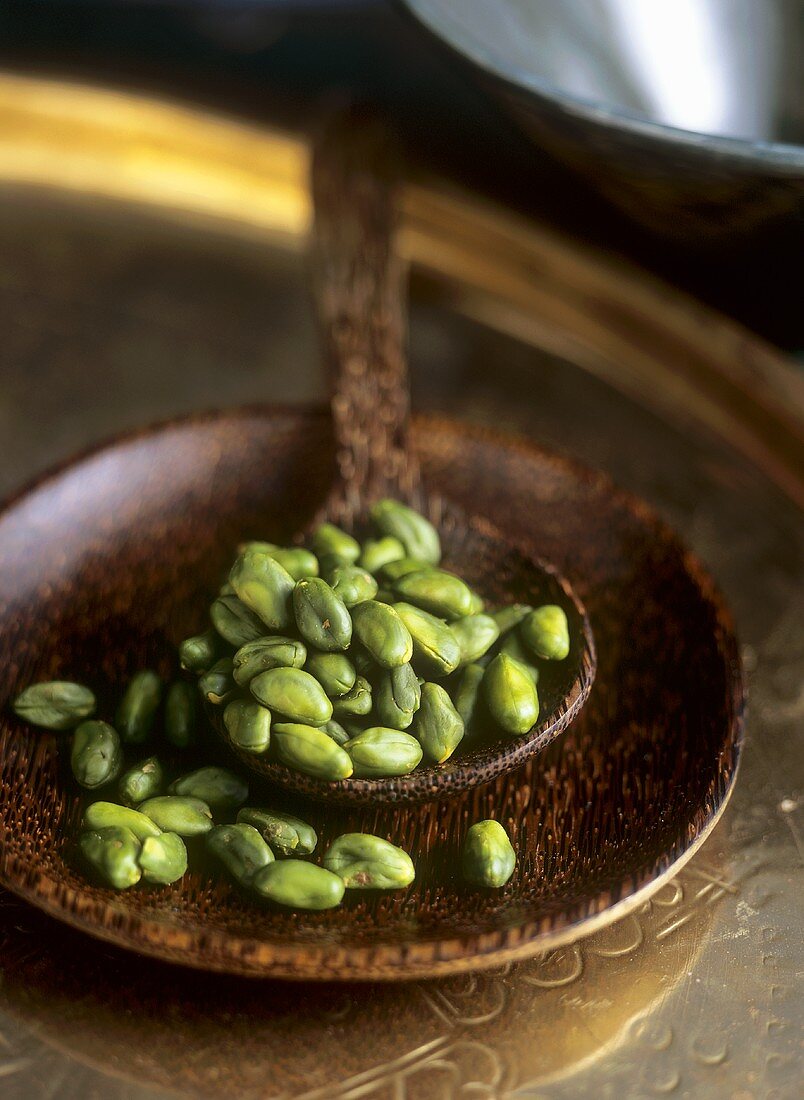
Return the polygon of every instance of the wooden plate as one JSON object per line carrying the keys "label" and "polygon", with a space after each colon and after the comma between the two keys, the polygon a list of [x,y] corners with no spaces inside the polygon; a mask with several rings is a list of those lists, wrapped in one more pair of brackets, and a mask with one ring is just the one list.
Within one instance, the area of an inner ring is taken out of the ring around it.
{"label": "wooden plate", "polygon": [[[533,446],[444,421],[418,420],[413,438],[433,489],[515,531],[576,584],[589,612],[598,647],[599,673],[587,706],[562,739],[524,768],[451,800],[405,808],[303,810],[327,841],[336,832],[357,826],[395,838],[413,852],[419,873],[414,889],[385,896],[350,896],[340,910],[310,915],[262,909],[225,882],[195,872],[175,887],[116,893],[91,886],[70,862],[70,842],[81,811],[54,736],[31,731],[9,716],[7,702],[21,686],[36,679],[68,674],[91,683],[107,701],[130,671],[149,663],[169,675],[175,641],[200,624],[205,603],[235,542],[259,529],[285,536],[303,525],[328,483],[331,444],[325,412],[271,409],[194,418],[129,437],[47,477],[8,505],[0,518],[0,543],[7,549],[0,576],[0,704],[0,881],[21,896],[76,927],[140,952],[211,970],[302,979],[403,979],[489,966],[555,945],[636,906],[698,847],[719,816],[734,780],[742,734],[743,686],[729,614],[704,571],[647,508],[600,477]],[[469,892],[456,875],[459,844],[470,821],[492,815],[509,825],[520,854],[514,878],[501,892]]]}

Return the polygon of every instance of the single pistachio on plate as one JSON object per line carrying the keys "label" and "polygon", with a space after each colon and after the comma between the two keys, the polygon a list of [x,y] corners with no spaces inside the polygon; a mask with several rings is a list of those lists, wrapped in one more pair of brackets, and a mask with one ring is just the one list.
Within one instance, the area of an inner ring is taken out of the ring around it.
{"label": "single pistachio on plate", "polygon": [[315,850],[317,843],[317,835],[313,827],[306,822],[292,815],[280,811],[263,808],[245,807],[238,812],[237,821],[254,827],[271,848],[283,855],[309,855]]}
{"label": "single pistachio on plate", "polygon": [[495,820],[485,820],[476,823],[469,829],[463,846],[462,857],[462,872],[465,880],[474,885],[498,889],[507,883],[513,873],[516,861],[516,855],[505,829]]}
{"label": "single pistachio on plate", "polygon": [[322,725],[333,716],[333,705],[319,682],[309,673],[299,669],[280,667],[259,674],[251,680],[249,687],[253,696],[273,713],[277,713],[292,721],[310,725]]}
{"label": "single pistachio on plate", "polygon": [[410,603],[440,618],[452,620],[461,618],[470,614],[474,603],[472,590],[461,578],[444,570],[427,568],[421,571],[408,573],[394,582],[394,590],[403,601]]}
{"label": "single pistachio on plate", "polygon": [[348,650],[352,636],[352,619],[349,611],[343,601],[321,577],[298,581],[294,588],[292,599],[296,625],[303,638],[317,649],[327,652]]}
{"label": "single pistachio on plate", "polygon": [[270,710],[253,701],[236,699],[227,704],[223,716],[223,721],[233,745],[242,750],[250,753],[261,754],[269,749],[272,716]]}
{"label": "single pistachio on plate", "polygon": [[238,649],[233,658],[233,676],[238,685],[245,686],[259,673],[278,667],[302,668],[307,659],[307,648],[302,641],[278,635],[264,637],[254,642],[249,643]]}
{"label": "single pistachio on plate", "polygon": [[120,778],[118,790],[121,801],[127,805],[133,806],[160,793],[163,789],[165,781],[165,774],[161,763],[156,756],[151,756],[128,769]]}
{"label": "single pistachio on plate", "polygon": [[242,886],[250,886],[252,880],[257,872],[274,861],[274,855],[257,829],[246,823],[217,825],[207,833],[205,842],[210,853],[221,862],[233,878]]}
{"label": "single pistachio on plate", "polygon": [[384,890],[405,888],[415,880],[415,868],[409,855],[402,849],[375,835],[362,833],[342,834],[331,844],[322,861],[325,868],[340,877],[347,888],[380,889]]}
{"label": "single pistachio on plate", "polygon": [[258,871],[250,882],[251,887],[259,896],[281,905],[296,909],[322,910],[335,907],[341,902],[345,888],[343,880],[331,872],[306,861],[289,859],[270,863]]}
{"label": "single pistachio on plate", "polygon": [[238,556],[229,574],[229,582],[238,598],[255,613],[270,631],[279,632],[285,630],[291,623],[291,597],[295,582],[286,569],[267,552],[252,548],[246,550]]}
{"label": "single pistachio on plate", "polygon": [[183,837],[190,837],[204,834],[212,828],[212,813],[208,803],[196,798],[171,795],[154,797],[143,802],[138,808],[141,813],[150,818],[163,831],[176,833]]}
{"label": "single pistachio on plate", "polygon": [[422,747],[415,737],[395,729],[380,727],[371,727],[359,732],[345,744],[344,749],[352,760],[355,778],[378,778],[400,776],[410,774],[422,759]]}
{"label": "single pistachio on plate", "polygon": [[570,648],[569,629],[566,615],[562,608],[556,605],[545,605],[535,609],[521,623],[520,632],[526,647],[532,651],[535,656],[542,659],[561,661],[568,656]]}
{"label": "single pistachio on plate", "polygon": [[184,670],[198,674],[202,673],[212,666],[217,658],[219,647],[219,637],[214,629],[210,629],[200,634],[189,637],[180,642],[178,649],[180,664]]}
{"label": "single pistachio on plate", "polygon": [[329,781],[347,779],[353,772],[352,762],[345,750],[323,731],[315,727],[298,723],[278,723],[273,726],[272,737],[279,759],[293,769],[317,778]]}
{"label": "single pistachio on plate", "polygon": [[406,602],[399,602],[392,605],[408,629],[413,641],[413,667],[427,677],[438,678],[448,675],[458,667],[461,657],[460,647],[449,625],[439,618]]}
{"label": "single pistachio on plate", "polygon": [[385,499],[376,503],[371,509],[371,517],[376,527],[383,535],[396,537],[403,545],[407,556],[420,559],[431,565],[437,565],[441,556],[441,550],[438,532],[426,518],[400,502],[390,499]]}
{"label": "single pistachio on plate", "polygon": [[392,536],[386,536],[378,539],[368,539],[363,543],[360,561],[361,567],[370,573],[375,574],[391,562],[403,559],[406,555],[405,548],[399,540]]}
{"label": "single pistachio on plate", "polygon": [[116,730],[110,724],[97,720],[86,720],[78,726],[73,736],[71,755],[71,765],[73,774],[77,782],[84,788],[93,789],[100,787],[112,781],[119,775],[123,760],[122,747]]}
{"label": "single pistachio on plate", "polygon": [[322,523],[312,535],[312,546],[319,559],[326,558],[337,561],[343,564],[353,564],[359,558],[361,550],[360,545],[354,538],[336,526],[330,523]]}
{"label": "single pistachio on plate", "polygon": [[177,833],[164,832],[157,836],[145,837],[138,859],[144,880],[157,884],[168,885],[180,879],[187,870],[188,862],[187,850],[183,840]]}
{"label": "single pistachio on plate", "polygon": [[228,769],[217,766],[204,766],[180,777],[170,784],[168,794],[196,799],[205,803],[214,810],[225,811],[234,810],[247,800],[249,788],[247,782],[238,775]]}
{"label": "single pistachio on plate", "polygon": [[468,616],[451,624],[451,630],[458,642],[461,653],[460,666],[475,662],[485,655],[499,637],[499,628],[493,617],[481,613]]}
{"label": "single pistachio on plate", "polygon": [[140,743],[146,740],[151,730],[156,712],[160,702],[162,691],[162,684],[158,675],[150,670],[142,670],[131,678],[117,710],[116,719],[116,727],[124,743]]}
{"label": "single pistachio on plate", "polygon": [[361,603],[374,598],[378,590],[378,584],[374,577],[365,569],[355,565],[338,565],[327,573],[326,579],[338,597],[342,599],[348,610]]}
{"label": "single pistachio on plate", "polygon": [[85,859],[94,869],[105,883],[115,889],[127,889],[141,880],[142,872],[138,860],[141,847],[140,842],[129,830],[119,827],[108,827],[83,833],[79,838],[78,845]]}
{"label": "single pistachio on plate", "polygon": [[413,652],[413,642],[409,630],[392,606],[371,599],[356,606],[352,611],[355,636],[372,658],[384,668],[392,668],[409,662]]}
{"label": "single pistachio on plate", "polygon": [[84,812],[82,824],[83,828],[98,831],[108,828],[120,828],[127,829],[142,843],[148,836],[158,836],[162,831],[156,823],[149,817],[135,809],[119,805],[106,801],[98,801],[89,805]]}
{"label": "single pistachio on plate", "polygon": [[535,724],[539,715],[539,704],[537,688],[527,667],[502,652],[496,656],[486,669],[483,681],[483,691],[489,712],[494,721],[507,733],[514,735],[527,733]]}

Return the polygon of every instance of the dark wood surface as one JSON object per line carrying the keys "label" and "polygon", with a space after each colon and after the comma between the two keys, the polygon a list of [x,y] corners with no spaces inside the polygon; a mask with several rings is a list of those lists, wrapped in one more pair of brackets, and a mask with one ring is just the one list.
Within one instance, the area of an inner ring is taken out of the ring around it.
{"label": "dark wood surface", "polygon": [[[90,885],[71,860],[71,843],[82,811],[55,736],[31,730],[9,716],[5,703],[25,682],[70,675],[98,689],[104,716],[126,675],[145,664],[171,674],[175,642],[203,624],[206,605],[233,547],[242,537],[270,535],[281,540],[305,525],[331,475],[331,430],[324,414],[278,411],[192,419],[129,438],[57,474],[11,504],[0,520],[4,567],[0,581],[3,722],[0,734],[2,881],[28,900],[85,930],[148,954],[215,970],[310,979],[400,978],[449,973],[531,953],[661,877],[712,825],[734,781],[742,729],[742,681],[731,622],[708,578],[668,529],[637,501],[615,491],[607,480],[529,445],[433,420],[418,422],[413,438],[428,483],[442,496],[482,512],[503,529],[513,531],[566,572],[587,604],[600,653],[600,671],[591,700],[569,732],[536,761],[462,796],[417,807],[314,812],[312,805],[297,805],[320,831],[322,848],[339,831],[362,829],[388,836],[412,851],[418,872],[415,886],[394,895],[349,897],[346,906],[320,915],[263,909],[227,883],[198,870],[173,887],[116,893]],[[513,879],[499,892],[468,891],[457,876],[459,845],[470,822],[493,814],[509,828],[520,855]]]}

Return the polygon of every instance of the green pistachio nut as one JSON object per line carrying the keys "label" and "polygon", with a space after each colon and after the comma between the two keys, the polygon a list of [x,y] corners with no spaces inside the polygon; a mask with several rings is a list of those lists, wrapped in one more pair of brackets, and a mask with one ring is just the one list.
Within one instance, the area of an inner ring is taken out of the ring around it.
{"label": "green pistachio nut", "polygon": [[296,909],[322,910],[335,907],[340,904],[345,888],[343,879],[324,868],[302,860],[288,859],[271,863],[259,870],[251,881],[251,887],[258,895],[277,904]]}
{"label": "green pistachio nut", "polygon": [[361,567],[354,565],[339,565],[330,571],[326,578],[333,590],[343,601],[348,610],[361,603],[374,598],[378,589],[377,582],[371,574]]}
{"label": "green pistachio nut", "polygon": [[533,610],[531,605],[522,603],[517,603],[508,605],[491,613],[491,617],[495,620],[499,629],[499,636],[502,637],[519,625],[527,616]]}
{"label": "green pistachio nut", "polygon": [[177,748],[187,748],[195,742],[197,730],[197,696],[193,686],[185,681],[175,681],[169,687],[166,696],[164,718],[164,729],[167,740]]}
{"label": "green pistachio nut", "polygon": [[271,713],[268,709],[255,702],[247,700],[234,700],[226,705],[223,716],[223,721],[233,745],[244,751],[255,754],[265,753],[270,746]]}
{"label": "green pistachio nut", "polygon": [[378,836],[362,833],[350,833],[339,836],[329,848],[322,861],[325,868],[340,877],[347,888],[380,889],[403,889],[415,880],[415,868],[409,855],[403,850]]}
{"label": "green pistachio nut", "polygon": [[161,830],[153,820],[137,810],[105,801],[98,801],[88,806],[84,812],[83,821],[83,828],[99,831],[108,828],[122,828],[130,831],[141,843],[148,837],[160,836]]}
{"label": "green pistachio nut", "polygon": [[464,879],[471,884],[484,887],[499,888],[507,883],[513,872],[516,860],[516,855],[505,830],[496,820],[485,820],[476,823],[469,829],[464,844],[462,854],[462,871]]}
{"label": "green pistachio nut", "polygon": [[275,668],[259,674],[251,680],[249,687],[256,700],[270,710],[284,716],[291,721],[314,726],[322,725],[333,716],[333,705],[320,684],[310,673],[294,668]]}
{"label": "green pistachio nut", "polygon": [[522,664],[528,671],[534,683],[538,685],[539,675],[539,669],[532,663],[530,654],[525,648],[520,638],[518,630],[511,630],[504,638],[499,648],[499,652],[503,653]]}
{"label": "green pistachio nut", "polygon": [[353,764],[345,750],[323,731],[315,727],[297,723],[278,723],[273,726],[273,740],[279,759],[293,769],[323,780],[334,781],[348,778],[353,773]]}
{"label": "green pistachio nut", "polygon": [[204,766],[176,779],[168,788],[168,794],[199,800],[214,810],[224,812],[233,810],[242,805],[248,798],[248,783],[238,775],[226,768],[215,766]]}
{"label": "green pistachio nut", "polygon": [[209,851],[226,869],[233,878],[242,886],[249,886],[256,873],[274,861],[274,855],[257,829],[246,823],[228,824],[215,827],[207,833],[205,842]]}
{"label": "green pistachio nut", "polygon": [[297,582],[293,592],[293,608],[297,627],[305,640],[317,649],[327,652],[348,650],[352,636],[352,618],[344,602],[322,578],[312,578]]}
{"label": "green pistachio nut", "polygon": [[485,673],[485,669],[482,665],[475,663],[467,664],[458,675],[459,677],[452,696],[455,708],[463,721],[466,733],[470,732],[474,725],[481,696],[481,686]]}
{"label": "green pistachio nut", "polygon": [[234,594],[219,596],[210,606],[210,618],[216,630],[221,637],[235,647],[239,647],[265,636],[265,627],[261,619]]}
{"label": "green pistachio nut", "polygon": [[267,809],[245,807],[238,812],[237,821],[254,827],[271,848],[283,855],[309,855],[315,850],[318,838],[314,828],[306,822],[289,814]]}
{"label": "green pistachio nut", "polygon": [[394,582],[394,590],[402,599],[438,617],[453,620],[469,615],[473,605],[473,593],[467,584],[460,578],[446,571],[428,568],[417,572],[408,573]]}
{"label": "green pistachio nut", "polygon": [[442,620],[431,614],[406,602],[394,603],[395,609],[410,632],[413,642],[413,667],[427,677],[438,678],[448,675],[458,667],[461,657],[460,646],[451,628]]}
{"label": "green pistachio nut", "polygon": [[148,670],[143,670],[134,675],[130,681],[118,708],[116,716],[116,726],[124,743],[141,743],[148,738],[161,697],[162,687],[161,680],[155,672]]}
{"label": "green pistachio nut", "polygon": [[356,670],[350,660],[342,653],[314,653],[308,659],[305,670],[315,677],[321,685],[328,696],[338,697],[344,695],[352,689],[356,680]]}
{"label": "green pistachio nut", "polygon": [[82,685],[66,681],[51,681],[31,685],[21,692],[14,701],[13,708],[18,717],[33,725],[52,730],[60,731],[72,729],[95,712],[96,700],[92,691]]}
{"label": "green pistachio nut", "polygon": [[545,605],[535,609],[523,621],[520,627],[521,636],[527,648],[537,657],[542,659],[561,661],[568,656],[570,647],[569,630],[566,615],[562,608],[556,605]]}
{"label": "green pistachio nut", "polygon": [[437,565],[441,556],[440,542],[438,533],[431,523],[417,512],[395,500],[387,499],[378,502],[371,508],[371,518],[381,534],[395,537],[403,544],[407,556],[420,559],[431,565]]}
{"label": "green pistachio nut", "polygon": [[213,665],[216,659],[219,647],[219,639],[217,633],[214,629],[209,629],[203,633],[186,638],[179,645],[178,650],[181,667],[187,671],[199,674],[205,671]]}
{"label": "green pistachio nut", "polygon": [[121,890],[126,889],[136,884],[143,875],[138,862],[141,844],[129,830],[119,827],[109,827],[84,833],[79,838],[79,847],[84,857],[105,883],[115,889]]}
{"label": "green pistachio nut", "polygon": [[464,723],[445,689],[440,684],[426,683],[422,686],[421,703],[414,720],[413,730],[426,756],[437,763],[442,763],[450,757],[464,736]]}
{"label": "green pistachio nut", "polygon": [[354,538],[338,527],[330,523],[322,523],[312,535],[312,543],[313,549],[320,559],[325,557],[343,564],[353,564],[360,557],[360,544]]}
{"label": "green pistachio nut", "polygon": [[237,597],[260,618],[271,631],[284,631],[290,624],[292,619],[290,603],[295,581],[285,568],[268,553],[254,549],[246,549],[236,560],[229,574],[229,581]]}
{"label": "green pistachio nut", "polygon": [[361,567],[374,575],[385,567],[388,563],[403,559],[406,555],[405,547],[398,539],[392,536],[387,536],[377,539],[368,539],[363,543],[360,561]]}
{"label": "green pistachio nut", "polygon": [[392,584],[405,575],[423,570],[429,568],[429,564],[419,559],[406,556],[400,559],[388,562],[382,567],[381,574],[383,578],[388,584]]}
{"label": "green pistachio nut", "polygon": [[499,628],[493,617],[483,614],[474,614],[451,624],[451,629],[458,642],[461,653],[461,665],[465,665],[476,661],[484,655],[497,640],[499,636]]}
{"label": "green pistachio nut", "polygon": [[220,705],[228,701],[234,693],[237,687],[233,674],[233,662],[231,657],[222,657],[215,664],[200,677],[198,682],[200,691],[209,702],[215,705]]}
{"label": "green pistachio nut", "polygon": [[125,771],[119,782],[118,790],[121,801],[129,806],[133,806],[160,793],[164,789],[165,776],[163,767],[156,756],[151,756]]}
{"label": "green pistachio nut", "polygon": [[366,716],[371,712],[372,704],[372,690],[371,685],[365,677],[358,675],[351,690],[344,695],[336,698],[332,701],[333,715],[339,720],[344,718]]}
{"label": "green pistachio nut", "polygon": [[485,610],[485,602],[481,596],[472,589],[471,596],[470,615],[478,615]]}
{"label": "green pistachio nut", "polygon": [[324,732],[339,745],[342,746],[351,738],[349,734],[341,723],[334,719],[332,719],[319,728]]}
{"label": "green pistachio nut", "polygon": [[410,662],[413,652],[413,641],[409,631],[397,612],[392,606],[371,599],[353,608],[354,629],[356,637],[373,659],[384,668],[391,668]]}
{"label": "green pistachio nut", "polygon": [[204,834],[212,828],[212,811],[207,803],[197,798],[168,795],[147,799],[137,809],[157,824],[162,831],[176,833],[183,837],[190,837]]}
{"label": "green pistachio nut", "polygon": [[402,731],[383,727],[371,727],[360,732],[343,747],[352,760],[355,778],[376,778],[406,775],[413,771],[422,759],[422,748],[416,738]]}
{"label": "green pistachio nut", "polygon": [[499,653],[486,668],[483,683],[483,691],[489,712],[494,721],[506,732],[513,735],[523,734],[529,731],[537,721],[539,713],[539,700],[536,686],[526,666],[504,653]]}
{"label": "green pistachio nut", "polygon": [[236,683],[241,686],[245,686],[258,674],[273,668],[282,667],[302,668],[307,659],[307,649],[302,641],[278,635],[268,636],[242,646],[233,656],[233,673]]}
{"label": "green pistachio nut", "polygon": [[376,683],[374,694],[374,704],[377,717],[383,726],[401,730],[408,729],[421,702],[421,689],[412,665],[408,663],[382,672]]}
{"label": "green pistachio nut", "polygon": [[167,885],[179,880],[187,870],[188,860],[186,847],[181,837],[177,833],[165,832],[155,837],[148,837],[143,841],[139,857],[139,863],[144,879],[151,883]]}
{"label": "green pistachio nut", "polygon": [[116,730],[109,724],[96,720],[89,720],[81,723],[74,732],[71,753],[71,765],[74,777],[81,786],[88,789],[98,788],[115,779],[119,775],[123,760],[121,742]]}
{"label": "green pistachio nut", "polygon": [[270,553],[273,559],[283,566],[295,582],[310,577],[315,577],[319,575],[319,562],[315,554],[305,548],[297,547],[284,548],[276,547]]}

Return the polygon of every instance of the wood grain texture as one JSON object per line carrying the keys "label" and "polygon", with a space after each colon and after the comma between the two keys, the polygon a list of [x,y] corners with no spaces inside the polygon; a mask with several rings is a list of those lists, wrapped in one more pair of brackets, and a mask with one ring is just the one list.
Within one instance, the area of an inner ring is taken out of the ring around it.
{"label": "wood grain texture", "polygon": [[[415,420],[413,437],[425,476],[438,492],[513,530],[570,577],[587,605],[599,649],[599,676],[587,706],[565,735],[536,760],[472,792],[415,807],[320,810],[285,796],[271,801],[301,810],[320,830],[322,847],[344,828],[365,828],[402,844],[414,854],[418,882],[408,891],[386,896],[349,896],[344,907],[324,914],[296,914],[262,908],[224,881],[197,870],[172,888],[138,888],[122,895],[90,885],[72,862],[71,845],[83,805],[66,773],[57,736],[31,730],[10,716],[6,703],[25,683],[70,674],[97,689],[105,715],[128,673],[147,664],[172,675],[175,642],[203,624],[210,595],[238,539],[267,535],[286,537],[312,514],[331,476],[332,431],[324,411],[248,410],[181,421],[124,439],[43,480],[8,505],[0,518],[4,562],[0,580],[0,703],[0,880],[18,894],[76,926],[135,950],[206,969],[300,979],[396,979],[456,972],[539,950],[656,881],[707,832],[733,783],[742,733],[743,688],[735,638],[724,604],[698,564],[645,506],[612,488],[608,481],[532,446],[441,421]],[[468,892],[457,877],[457,854],[469,823],[492,814],[508,826],[520,855],[513,880],[499,893]]]}

